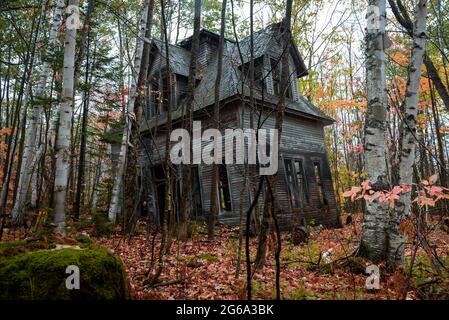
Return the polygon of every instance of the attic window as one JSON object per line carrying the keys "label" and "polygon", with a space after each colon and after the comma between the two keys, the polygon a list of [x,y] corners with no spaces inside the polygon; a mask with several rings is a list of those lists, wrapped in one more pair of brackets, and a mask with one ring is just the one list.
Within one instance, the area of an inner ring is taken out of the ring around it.
{"label": "attic window", "polygon": [[[264,86],[263,69],[263,57],[260,57],[254,60],[254,81],[255,87],[260,89],[261,90],[267,90]],[[249,84],[250,80],[250,62],[247,62],[240,67],[242,74],[243,77]]]}
{"label": "attic window", "polygon": [[[292,90],[290,85],[288,86],[286,91],[281,88],[281,62],[275,59],[271,58],[270,61],[270,69],[272,74],[273,86],[273,94],[279,96],[285,92],[285,96],[288,100],[292,98]],[[289,77],[290,79],[290,74]]]}

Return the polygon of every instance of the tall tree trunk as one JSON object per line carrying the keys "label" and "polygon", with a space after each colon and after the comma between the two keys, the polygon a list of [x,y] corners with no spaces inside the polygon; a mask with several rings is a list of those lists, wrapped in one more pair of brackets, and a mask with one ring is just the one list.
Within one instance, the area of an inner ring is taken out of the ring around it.
{"label": "tall tree trunk", "polygon": [[75,200],[73,204],[73,211],[72,215],[74,220],[78,220],[80,215],[80,211],[82,206],[82,195],[84,191],[84,187],[85,181],[84,177],[87,140],[87,130],[89,111],[89,101],[90,97],[89,78],[89,67],[90,69],[89,60],[89,54],[90,38],[88,34],[87,38],[87,42],[85,79],[85,83],[86,89],[84,93],[83,109],[82,113],[81,136],[79,155],[78,169],[77,184],[77,188],[75,196]]}
{"label": "tall tree trunk", "polygon": [[[220,89],[222,73],[222,65],[224,45],[226,14],[226,0],[222,2],[220,34],[217,57],[217,73],[215,81],[214,102],[214,123],[220,131]],[[218,209],[218,170],[215,160],[212,165],[211,193],[210,210],[208,229],[208,238],[213,239],[215,235],[215,226]],[[214,158],[217,151],[218,144],[223,142],[214,140]]]}
{"label": "tall tree trunk", "polygon": [[[80,77],[81,64],[84,57],[85,50],[87,49],[86,56],[86,62],[85,81],[86,89],[84,92],[84,96],[82,117],[81,126],[81,136],[79,156],[77,181],[75,197],[73,204],[73,210],[72,215],[74,220],[79,220],[80,211],[82,204],[82,195],[84,191],[85,158],[87,139],[87,129],[89,110],[90,88],[88,84],[89,82],[89,62],[89,53],[91,22],[90,23],[96,4],[96,0],[90,0],[88,3],[87,13],[83,22],[83,28],[81,32],[79,50],[75,62],[75,89],[77,85]],[[72,144],[72,152],[76,144],[74,141]],[[74,179],[73,173],[70,176]],[[72,159],[75,158],[72,153]],[[76,168],[72,168],[72,171]]]}
{"label": "tall tree trunk", "polygon": [[136,40],[136,47],[133,72],[132,83],[130,90],[127,112],[125,116],[125,124],[122,138],[120,154],[117,165],[116,175],[113,186],[110,206],[108,214],[109,220],[114,223],[115,223],[119,208],[120,192],[123,180],[127,155],[129,141],[132,128],[132,123],[135,119],[134,108],[135,103],[138,93],[137,91],[144,46],[144,38],[146,34],[146,30],[148,14],[148,10],[150,2],[149,0],[144,0],[142,10],[142,14],[139,25],[139,34]]}
{"label": "tall tree trunk", "polygon": [[[437,91],[444,104],[445,108],[449,111],[449,94],[448,90],[446,86],[443,82],[434,63],[426,52],[424,58],[424,63],[426,67],[427,72],[427,76],[431,79],[434,84]],[[410,37],[414,38],[414,26],[413,22],[407,12],[406,9],[401,0],[388,0],[395,18],[410,36]]]}
{"label": "tall tree trunk", "polygon": [[172,169],[169,158],[170,146],[170,139],[172,124],[172,97],[171,93],[172,85],[172,75],[170,71],[170,58],[169,39],[167,27],[166,8],[165,0],[160,0],[161,10],[161,32],[164,40],[165,52],[165,59],[167,74],[167,87],[162,86],[162,91],[166,89],[167,105],[167,109],[166,128],[164,160],[165,180],[165,204],[161,219],[161,241],[158,260],[158,267],[150,282],[152,284],[158,281],[164,266],[163,258],[169,247],[167,239],[169,235],[168,230],[169,232],[168,226],[169,218],[173,218],[173,201],[172,178]]}
{"label": "tall tree trunk", "polygon": [[[147,91],[147,82],[150,57],[150,43],[144,43],[140,70],[137,82],[137,94],[134,109],[135,118],[132,124],[131,133],[130,138],[129,136],[130,145],[127,156],[126,165],[126,172],[124,176],[124,223],[123,228],[124,232],[130,231],[133,227],[137,218],[136,210],[140,201],[139,184],[137,180],[139,175],[138,160],[138,154],[137,147],[140,143],[139,134],[140,136],[140,124],[143,112],[143,105],[145,101],[145,94]],[[145,38],[151,38],[151,33],[153,21],[153,16],[154,0],[150,0],[148,7],[147,16]]]}
{"label": "tall tree trunk", "polygon": [[[65,207],[70,161],[71,131],[71,123],[73,110],[74,86],[75,54],[77,27],[73,25],[69,26],[70,21],[67,20],[65,31],[64,64],[62,90],[62,100],[59,111],[59,122],[58,133],[56,143],[56,161],[54,207],[54,222],[56,226],[55,232],[65,233],[65,224],[66,214],[65,216],[66,205]],[[79,8],[79,0],[70,0],[68,8]],[[65,13],[69,19],[73,11]]]}
{"label": "tall tree trunk", "polygon": [[[387,105],[386,92],[386,78],[385,69],[386,65],[385,46],[386,36],[385,32],[386,22],[386,5],[385,0],[368,0],[369,8],[375,8],[379,11],[373,10],[367,16],[368,29],[366,35],[366,54],[367,58],[366,65],[367,88],[368,101],[365,125],[365,171],[367,179],[371,182],[371,186],[374,191],[388,190],[389,186],[387,168],[385,156],[386,129],[386,109]],[[388,204],[376,200],[366,204],[362,236],[358,254],[373,261],[381,261],[385,260],[387,253]]]}
{"label": "tall tree trunk", "polygon": [[[39,123],[42,113],[42,101],[39,101],[34,104],[26,133],[24,149],[20,170],[21,174],[18,183],[18,191],[12,211],[12,217],[17,224],[21,223],[23,219],[23,212],[26,202],[26,198],[29,188],[31,176],[34,169],[33,160],[37,138]],[[58,41],[58,31],[62,21],[62,10],[64,6],[64,0],[57,0],[49,35],[49,43],[47,51],[47,56],[52,56],[56,45]],[[36,99],[43,100],[49,72],[50,62],[43,59],[43,61],[40,72],[39,82],[35,94]]]}
{"label": "tall tree trunk", "polygon": [[[188,90],[183,107],[187,113],[187,116],[184,128],[186,128],[192,137],[193,104],[195,91],[196,78],[197,58],[199,44],[199,40],[201,16],[201,0],[195,0],[194,7],[194,31],[192,41],[192,45],[188,83]],[[179,239],[183,240],[187,239],[187,225],[191,206],[190,202],[191,188],[191,179],[192,169],[191,164],[183,165],[183,190],[181,221],[179,229]],[[190,150],[190,155],[192,155],[194,151]]]}
{"label": "tall tree trunk", "polygon": [[[283,50],[283,54],[281,58],[281,72],[280,87],[282,88],[282,92],[279,97],[278,105],[275,114],[275,130],[277,130],[277,144],[280,145],[284,119],[284,114],[286,107],[286,99],[287,91],[290,85],[289,59],[290,45],[292,40],[291,35],[292,0],[287,0],[285,16],[280,30],[281,34],[281,41]],[[263,218],[258,239],[258,246],[255,264],[255,267],[259,269],[263,267],[265,263],[267,248],[267,241],[268,235],[272,226],[272,220],[275,204],[272,195],[276,194],[276,187],[278,179],[277,173],[267,179],[270,186],[266,192],[265,199],[264,198],[265,204],[263,210]]]}
{"label": "tall tree trunk", "polygon": [[[402,134],[401,148],[399,170],[399,181],[400,185],[407,185],[411,187],[413,180],[413,169],[415,161],[415,148],[417,140],[416,119],[418,110],[419,94],[419,90],[422,66],[426,49],[426,30],[427,0],[418,0],[415,11],[416,21],[413,34],[413,45],[411,61],[409,66],[407,87],[405,98],[405,113],[403,117],[401,128]],[[390,217],[390,221],[388,257],[387,261],[391,265],[403,263],[404,259],[404,255],[405,237],[400,234],[399,229],[399,225],[404,216],[410,214],[411,202],[411,191],[405,193],[401,193],[399,200],[395,202],[395,208]]]}

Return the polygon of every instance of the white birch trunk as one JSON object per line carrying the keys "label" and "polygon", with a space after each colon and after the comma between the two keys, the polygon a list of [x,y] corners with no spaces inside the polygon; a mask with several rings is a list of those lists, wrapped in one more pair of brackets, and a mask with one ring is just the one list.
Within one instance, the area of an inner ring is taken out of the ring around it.
{"label": "white birch trunk", "polygon": [[140,72],[142,56],[143,52],[148,12],[149,0],[144,0],[143,5],[138,37],[136,40],[136,50],[135,55],[132,81],[125,120],[125,124],[121,144],[121,148],[117,165],[116,174],[113,186],[110,206],[109,208],[108,217],[111,222],[115,223],[117,214],[119,213],[121,188],[123,181],[123,176],[125,168],[127,151],[129,140],[129,135],[131,131],[132,121],[134,117],[134,106],[137,95],[137,84]]}
{"label": "white birch trunk", "polygon": [[37,207],[38,193],[38,172],[39,171],[35,170],[32,175],[31,180],[31,202],[30,204],[31,208],[35,208]]}
{"label": "white birch trunk", "polygon": [[[366,68],[368,101],[366,118],[365,137],[365,173],[375,191],[388,189],[387,170],[385,155],[386,127],[386,109],[387,103],[385,70],[386,66],[385,44],[386,40],[385,30],[386,24],[386,0],[368,0],[369,8],[367,17],[366,50],[367,57]],[[375,201],[371,203],[366,202],[362,238],[359,250],[359,254],[373,261],[381,261],[386,259],[388,215],[388,204]]]}
{"label": "white birch trunk", "polygon": [[[399,181],[401,185],[405,184],[411,186],[413,179],[413,168],[415,160],[415,148],[417,140],[416,121],[419,99],[419,88],[422,68],[426,47],[426,30],[427,0],[419,0],[415,9],[415,16],[416,20],[414,28],[413,39],[413,46],[411,59],[408,72],[408,78],[405,101],[405,114],[403,115],[401,148],[399,170]],[[404,253],[405,237],[400,234],[399,227],[401,220],[410,213],[411,203],[411,191],[401,195],[399,200],[395,204],[395,209],[391,216],[389,242],[389,254],[388,259],[390,263],[394,264],[403,262],[404,258]]]}
{"label": "white birch trunk", "polygon": [[[34,169],[33,160],[37,138],[37,134],[42,112],[42,107],[41,103],[33,105],[32,113],[29,119],[29,124],[26,130],[24,149],[20,171],[21,174],[19,179],[17,196],[12,211],[12,216],[16,223],[22,222],[23,218],[23,214],[30,183],[30,179]],[[58,40],[58,32],[62,19],[62,10],[64,6],[64,0],[58,0],[56,6],[51,24],[47,53],[48,55],[52,55],[53,52]],[[34,95],[38,98],[43,98],[47,82],[49,71],[49,61],[42,61],[38,86]]]}
{"label": "white birch trunk", "polygon": [[[59,111],[59,124],[56,145],[56,161],[55,184],[54,207],[54,222],[56,225],[56,232],[65,233],[65,204],[69,171],[70,163],[71,127],[71,122],[73,109],[74,85],[75,57],[76,36],[77,32],[76,28],[67,28],[67,21],[66,23],[65,34],[64,57],[64,64],[62,88],[62,100]],[[69,6],[79,7],[79,0],[69,0]],[[70,16],[70,11],[66,16]]]}

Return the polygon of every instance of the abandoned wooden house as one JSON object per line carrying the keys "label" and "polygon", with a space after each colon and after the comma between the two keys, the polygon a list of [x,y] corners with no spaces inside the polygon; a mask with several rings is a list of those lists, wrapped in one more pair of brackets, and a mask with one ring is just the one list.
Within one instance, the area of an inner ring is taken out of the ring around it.
{"label": "abandoned wooden house", "polygon": [[[339,226],[339,218],[325,145],[324,127],[333,123],[333,119],[326,115],[298,93],[297,79],[307,75],[306,67],[296,46],[293,42],[289,51],[290,84],[287,93],[287,105],[279,149],[279,166],[276,196],[278,220],[284,229],[304,221],[331,226]],[[183,104],[187,91],[192,38],[188,38],[174,45],[169,44],[169,66],[166,65],[165,44],[158,39],[153,39],[150,54],[149,82],[143,119],[141,125],[142,144],[139,150],[143,189],[142,200],[146,213],[158,223],[165,206],[165,186],[167,182],[164,171],[167,106],[166,92],[171,91],[172,129],[182,127],[185,114]],[[254,63],[255,67],[254,96],[258,111],[254,111],[252,116],[248,98],[250,93],[248,72],[250,57],[250,38],[246,38],[237,43],[227,38],[224,43],[223,65],[220,89],[220,128],[250,128],[250,117],[255,128],[260,115],[264,119],[263,128],[274,128],[275,119],[271,111],[277,106],[280,89],[280,58],[283,52],[280,42],[279,24],[273,24],[254,34]],[[215,128],[213,119],[214,89],[217,68],[219,35],[204,29],[200,31],[200,43],[198,55],[193,118],[201,121],[203,130],[210,127]],[[240,201],[245,212],[254,196],[254,190],[247,184],[243,190],[243,165],[218,165],[219,176],[218,189],[218,222],[230,225],[238,225],[241,210]],[[211,178],[211,165],[201,164],[193,167],[190,200],[192,216],[207,217],[210,210]],[[181,190],[179,178],[173,180],[173,201],[180,205]],[[171,77],[171,90],[167,90],[167,78]]]}

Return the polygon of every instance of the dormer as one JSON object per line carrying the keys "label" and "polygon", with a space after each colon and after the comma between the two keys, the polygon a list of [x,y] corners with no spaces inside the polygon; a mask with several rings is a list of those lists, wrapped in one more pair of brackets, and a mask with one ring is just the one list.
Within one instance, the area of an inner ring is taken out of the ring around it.
{"label": "dormer", "polygon": [[[210,61],[213,55],[216,51],[218,47],[219,39],[219,35],[206,29],[202,29],[200,32],[199,47],[197,60],[198,66],[198,73],[200,74],[206,68]],[[193,36],[192,36],[185,39],[178,43],[178,46],[181,47],[190,52],[192,48]]]}
{"label": "dormer", "polygon": [[[281,65],[280,61],[283,53],[279,30],[279,24],[274,24],[264,29],[257,32],[253,35],[254,50],[253,54],[255,69],[255,87],[260,90],[263,88],[265,93],[276,96],[278,96],[282,93],[282,89],[280,85],[281,71]],[[293,40],[290,45],[289,56],[289,74],[290,84],[286,92],[286,97],[294,101],[299,101],[299,95],[297,85],[297,78],[307,75],[307,69],[299,52]],[[241,62],[241,71],[247,73],[249,69],[249,63],[251,55],[250,46],[250,36],[241,41],[240,45],[240,49],[242,56],[241,60],[240,53],[235,48],[234,54]]]}

